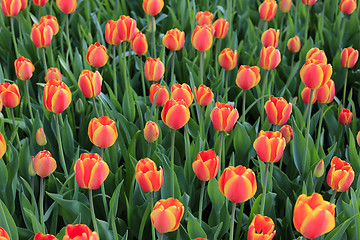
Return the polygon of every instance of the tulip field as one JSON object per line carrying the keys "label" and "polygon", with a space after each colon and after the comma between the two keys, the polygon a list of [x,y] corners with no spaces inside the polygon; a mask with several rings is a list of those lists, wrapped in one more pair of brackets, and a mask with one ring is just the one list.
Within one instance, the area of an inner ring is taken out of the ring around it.
{"label": "tulip field", "polygon": [[228,240],[314,239],[323,240],[360,240],[360,126],[358,117],[360,110],[360,65],[358,61],[360,45],[360,11],[355,0],[135,0],[1,0],[0,29],[0,240]]}

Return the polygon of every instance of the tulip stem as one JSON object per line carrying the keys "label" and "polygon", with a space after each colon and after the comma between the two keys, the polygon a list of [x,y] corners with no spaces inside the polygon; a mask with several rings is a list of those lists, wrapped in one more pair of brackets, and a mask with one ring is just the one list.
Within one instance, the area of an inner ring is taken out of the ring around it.
{"label": "tulip stem", "polygon": [[153,51],[153,55],[155,59],[156,57],[156,41],[155,36],[156,26],[155,17],[152,17],[152,35]]}
{"label": "tulip stem", "polygon": [[171,68],[171,84],[169,85],[173,86],[175,84],[174,80],[175,81],[174,79],[175,75],[174,76],[175,66],[175,61],[176,51],[172,51],[172,56],[171,65],[172,63]]}
{"label": "tulip stem", "polygon": [[176,129],[173,129],[171,133],[171,175],[172,173],[171,180],[172,196],[175,197],[175,180],[174,163],[174,155],[175,141],[175,137]]}
{"label": "tulip stem", "polygon": [[263,193],[261,203],[261,209],[260,214],[263,215],[264,215],[265,205],[266,199],[267,183],[269,168],[269,162],[266,162],[265,175],[265,177],[263,186],[264,190],[263,188]]}
{"label": "tulip stem", "polygon": [[39,215],[43,233],[45,233],[45,229],[44,216],[43,201],[44,203],[44,181],[43,177],[40,177],[40,188],[39,205]]}
{"label": "tulip stem", "polygon": [[[150,196],[151,210],[152,211],[154,207],[154,199],[153,192],[150,192]],[[153,224],[151,224],[152,234],[152,240],[156,240],[155,232],[155,228],[154,228]]]}
{"label": "tulip stem", "polygon": [[44,67],[45,73],[47,71],[48,67],[47,68],[46,55],[45,48],[42,48],[42,55]]}
{"label": "tulip stem", "polygon": [[98,119],[100,115],[99,114],[96,103],[95,98],[96,97],[92,97],[92,100],[96,114],[96,115]]}
{"label": "tulip stem", "polygon": [[335,199],[337,192],[338,191],[334,190],[331,197],[330,202],[331,203],[335,204],[333,203],[335,203]]}
{"label": "tulip stem", "polygon": [[203,117],[204,107],[202,106],[200,106],[199,123],[200,136],[200,140],[201,142],[204,138],[203,137],[205,128],[204,130],[203,127]]}
{"label": "tulip stem", "polygon": [[68,172],[66,166],[63,150],[61,137],[60,133],[59,120],[59,114],[55,114],[56,129],[57,133],[58,142],[60,157],[60,164],[61,164],[65,174],[65,177],[68,178]]}
{"label": "tulip stem", "polygon": [[[266,95],[265,94],[265,92],[267,88],[267,80],[268,78],[269,70],[266,70],[263,83],[262,90],[262,96]],[[260,110],[261,108],[261,115],[260,113],[261,119],[261,126],[263,126],[264,122],[264,103],[265,99],[263,97],[261,100],[261,105]]]}
{"label": "tulip stem", "polygon": [[14,18],[16,17],[11,17],[11,21],[10,22],[11,26],[11,30],[12,38],[15,50],[16,56],[17,57],[21,56],[20,55],[18,51],[16,40],[15,36],[14,23]]}
{"label": "tulip stem", "polygon": [[323,48],[324,46],[324,38],[323,34],[324,20],[325,14],[326,4],[326,0],[324,0],[323,5],[322,14],[321,12],[320,27],[321,25],[320,30],[321,28],[320,34]]}
{"label": "tulip stem", "polygon": [[302,235],[302,240],[307,240],[307,238],[303,236]]}
{"label": "tulip stem", "polygon": [[159,239],[159,240],[163,240],[163,237],[164,233],[161,233]]}
{"label": "tulip stem", "polygon": [[227,103],[228,99],[228,85],[229,71],[225,71],[225,100]]}
{"label": "tulip stem", "polygon": [[91,215],[93,223],[93,225],[96,233],[97,232],[99,234],[98,228],[97,224],[96,219],[94,208],[93,199],[92,193],[92,189],[89,189],[89,199],[90,207]]}
{"label": "tulip stem", "polygon": [[312,189],[312,193],[314,193],[316,189],[316,185],[318,181],[318,179],[319,178],[315,177],[314,184]]}
{"label": "tulip stem", "polygon": [[343,103],[342,101],[343,105],[343,108],[346,108],[346,101],[345,103],[346,99],[346,90],[347,86],[348,72],[348,68],[346,68],[345,77],[344,85],[343,98]]}
{"label": "tulip stem", "polygon": [[69,28],[69,14],[66,14],[66,34],[67,38],[68,50],[70,53],[70,59],[72,63],[73,60],[73,54],[70,41]]}
{"label": "tulip stem", "polygon": [[117,46],[113,45],[113,73],[113,82],[114,90],[114,94],[116,98],[117,100],[118,98],[118,85],[117,81],[116,64],[116,47]]}
{"label": "tulip stem", "polygon": [[[224,161],[224,159],[222,159],[222,148],[224,137],[224,131],[221,131],[220,136],[219,151],[219,156],[220,160],[219,164],[219,168],[217,176],[218,176],[218,181],[220,178],[221,173],[222,161]],[[223,164],[224,166],[226,165],[224,164]]]}
{"label": "tulip stem", "polygon": [[296,0],[296,4],[295,15],[294,19],[295,23],[295,34],[299,33],[298,32],[298,19],[299,21],[298,16],[298,14],[300,6],[300,0]]}
{"label": "tulip stem", "polygon": [[142,56],[139,56],[140,62],[140,71],[142,84],[143,92],[143,96],[145,105],[147,105],[146,90],[145,82],[144,78],[144,74],[143,65]]}
{"label": "tulip stem", "polygon": [[33,119],[33,114],[31,105],[31,101],[29,93],[29,90],[28,81],[25,81],[26,93],[26,95],[28,103],[29,111],[31,119]]}
{"label": "tulip stem", "polygon": [[19,150],[21,146],[20,141],[19,135],[18,133],[16,124],[15,120],[14,111],[12,107],[11,110],[11,115],[13,124],[14,130],[15,131],[17,132],[16,137],[16,139],[18,144]]}
{"label": "tulip stem", "polygon": [[202,221],[202,216],[203,202],[205,187],[206,181],[202,181],[200,196],[199,207],[199,223],[201,227]]}
{"label": "tulip stem", "polygon": [[220,39],[218,39],[216,40],[215,55],[215,65],[217,79],[219,76],[219,64],[218,59],[220,44]]}
{"label": "tulip stem", "polygon": [[[108,212],[109,212],[107,203],[106,199],[106,195],[104,181],[101,185],[102,198],[105,212],[106,213],[106,217],[108,217]],[[104,161],[104,148],[101,148],[101,157]]]}
{"label": "tulip stem", "polygon": [[235,212],[236,208],[236,203],[233,202],[232,205],[231,221],[230,229],[230,233],[229,240],[233,240],[234,234],[234,225],[236,210]]}
{"label": "tulip stem", "polygon": [[308,39],[308,29],[309,21],[310,9],[310,5],[307,5],[306,21],[305,30],[305,43]]}
{"label": "tulip stem", "polygon": [[[305,171],[306,169],[308,160],[307,162],[307,160],[308,146],[310,130],[311,117],[312,105],[312,100],[314,92],[314,89],[311,89],[309,101],[308,107],[309,107],[307,119],[307,126],[305,138],[305,148],[304,161]],[[303,174],[305,173],[304,171]]]}
{"label": "tulip stem", "polygon": [[18,18],[17,21],[18,19],[19,34],[20,41],[23,43],[22,30],[21,26],[22,26],[21,16],[19,15],[18,14]]}
{"label": "tulip stem", "polygon": [[159,86],[154,98],[150,111],[149,120],[151,120],[153,116],[154,108],[155,110],[155,105],[157,98],[159,92],[163,81],[163,78],[160,82]]}
{"label": "tulip stem", "polygon": [[201,51],[200,54],[200,84],[203,84],[204,66],[204,56],[205,52]]}
{"label": "tulip stem", "polygon": [[246,90],[244,90],[243,93],[243,98],[242,113],[242,122],[244,126],[245,124],[245,120],[246,110],[245,112],[246,106]]}
{"label": "tulip stem", "polygon": [[324,119],[323,113],[324,115],[324,109],[325,105],[323,104],[321,104],[321,107],[320,116],[318,130],[316,142],[316,149],[319,153],[319,149],[318,149],[320,144],[320,140],[322,127],[323,117]]}

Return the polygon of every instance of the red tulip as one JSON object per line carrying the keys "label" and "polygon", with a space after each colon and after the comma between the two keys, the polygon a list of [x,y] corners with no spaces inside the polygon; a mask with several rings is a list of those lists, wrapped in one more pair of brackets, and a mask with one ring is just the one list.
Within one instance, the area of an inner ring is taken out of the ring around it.
{"label": "red tulip", "polygon": [[324,86],[315,90],[314,94],[316,99],[321,103],[331,103],[333,100],[335,96],[335,86],[334,81],[330,79]]}
{"label": "red tulip", "polygon": [[199,25],[194,29],[191,40],[193,47],[199,51],[206,51],[210,49],[212,45],[213,41],[213,29],[210,27],[206,25],[202,26]]}
{"label": "red tulip", "polygon": [[87,70],[83,70],[80,75],[79,78],[78,83],[79,87],[83,94],[86,98],[90,98],[98,96],[101,92],[102,81],[102,77],[98,71],[94,72]]}
{"label": "red tulip", "polygon": [[64,111],[70,104],[72,99],[72,95],[70,90],[67,85],[63,82],[59,82],[55,80],[51,80],[45,85],[44,89],[43,98],[43,103],[46,109],[49,111],[56,113],[60,113]]}
{"label": "red tulip", "polygon": [[36,133],[36,143],[40,146],[45,146],[47,143],[46,135],[45,134],[43,128],[39,128]]}
{"label": "red tulip", "polygon": [[108,44],[115,45],[119,45],[122,41],[119,36],[118,29],[118,21],[110,20],[109,20],[105,26],[105,39]]}
{"label": "red tulip", "polygon": [[339,119],[340,124],[347,125],[351,123],[353,114],[352,113],[351,111],[345,108],[343,108],[340,113],[338,117],[338,121]]}
{"label": "red tulip", "polygon": [[61,82],[62,82],[62,76],[59,69],[57,68],[48,68],[47,72],[45,76],[45,81],[47,82],[51,80],[55,80]]}
{"label": "red tulip", "polygon": [[0,228],[0,239],[3,240],[10,240],[10,238],[6,231],[1,227]]}
{"label": "red tulip", "polygon": [[5,82],[0,84],[0,97],[2,101],[2,103],[5,107],[12,108],[18,106],[20,102],[20,94],[18,86],[14,83],[15,84],[11,84],[9,83]]}
{"label": "red tulip", "polygon": [[108,57],[105,46],[101,45],[100,43],[96,42],[95,44],[91,44],[88,48],[86,59],[89,64],[94,67],[97,68],[104,66],[107,62],[108,61]]}
{"label": "red tulip", "polygon": [[14,63],[15,67],[15,71],[18,78],[19,79],[24,81],[29,80],[32,76],[35,69],[34,65],[32,63],[29,59],[25,58],[22,56],[21,56],[17,59],[16,59]]}
{"label": "red tulip", "polygon": [[311,6],[315,4],[317,0],[302,0],[303,4]]}
{"label": "red tulip", "polygon": [[131,49],[138,55],[143,55],[147,53],[148,49],[148,45],[146,37],[146,35],[139,31],[139,32],[136,33],[133,40],[131,42]]}
{"label": "red tulip", "polygon": [[287,102],[284,98],[280,97],[270,97],[270,100],[266,102],[264,107],[268,117],[269,122],[272,124],[279,125],[283,125],[287,122],[290,115],[292,111],[292,104]]}
{"label": "red tulip", "polygon": [[182,203],[178,200],[173,198],[170,198],[166,199],[162,199],[157,202],[156,203],[150,215],[151,220],[152,224],[156,229],[158,232],[163,233],[170,232],[174,231],[178,229],[180,225],[180,221],[184,213],[184,207]]}
{"label": "red tulip", "polygon": [[247,240],[272,240],[275,235],[276,231],[275,229],[275,225],[273,221],[270,217],[264,216],[257,214],[253,219],[249,227],[247,238]]}
{"label": "red tulip", "polygon": [[88,128],[88,135],[91,142],[95,145],[101,148],[107,148],[113,145],[117,139],[118,135],[115,122],[108,117],[107,116],[103,116],[99,118],[93,118],[90,122]]}
{"label": "red tulip", "polygon": [[182,99],[186,104],[187,108],[188,107],[192,104],[194,97],[192,92],[190,86],[185,83],[184,83],[181,85],[176,83],[176,84],[173,85],[171,89],[171,99],[178,100]]}
{"label": "red tulip", "polygon": [[222,18],[218,18],[213,24],[215,30],[214,34],[214,38],[215,37],[219,39],[224,39],[226,37],[228,30],[229,26],[229,22],[226,20]]}
{"label": "red tulip", "polygon": [[196,15],[196,20],[199,26],[200,25],[208,25],[212,24],[213,18],[213,14],[207,11],[199,11]]}
{"label": "red tulip", "polygon": [[299,52],[301,48],[301,42],[299,37],[298,36],[294,36],[294,37],[289,39],[287,43],[287,47],[290,52],[295,53]]}
{"label": "red tulip", "polygon": [[329,64],[325,64],[316,60],[308,60],[303,66],[300,71],[300,75],[301,79],[306,86],[311,89],[317,89],[323,86],[330,80],[333,70],[331,65]]}
{"label": "red tulip", "polygon": [[340,11],[344,13],[345,14],[349,14],[353,13],[356,9],[357,5],[356,0],[342,0],[340,4]]}
{"label": "red tulip", "polygon": [[215,107],[212,111],[210,115],[215,130],[220,131],[231,131],[236,122],[239,117],[239,115],[237,109],[232,107],[232,105],[225,103],[216,102]]}
{"label": "red tulip", "polygon": [[233,52],[231,49],[227,48],[226,48],[222,50],[218,58],[218,59],[220,66],[226,70],[231,70],[235,68],[237,63],[237,51]]}
{"label": "red tulip", "polygon": [[185,33],[176,28],[168,31],[167,32],[163,38],[162,41],[163,45],[167,48],[172,51],[177,51],[182,49],[184,45],[185,39]]}
{"label": "red tulip", "polygon": [[341,65],[346,68],[353,68],[358,60],[359,54],[358,50],[353,49],[352,47],[348,47],[343,50],[341,54]]}
{"label": "red tulip", "polygon": [[283,154],[284,148],[285,150],[286,141],[285,139],[280,132],[273,132],[269,131],[265,132],[266,131],[261,130],[259,134],[257,139],[254,141],[253,146],[260,160],[264,162],[272,162],[272,163],[276,162],[280,160]]}
{"label": "red tulip", "polygon": [[18,13],[20,12],[22,4],[21,0],[1,0],[1,4],[2,10],[4,15],[8,17],[12,17],[17,16]]}
{"label": "red tulip", "polygon": [[58,19],[54,16],[50,15],[46,15],[46,16],[41,17],[40,22],[40,24],[44,23],[48,25],[52,28],[54,36],[55,35],[57,34],[59,30],[59,26],[57,20]]}
{"label": "red tulip", "polygon": [[151,159],[147,158],[139,160],[135,168],[135,178],[138,183],[144,192],[152,192],[157,191],[162,187],[163,183],[163,171],[161,166],[159,172],[157,169],[156,165]]}
{"label": "red tulip", "polygon": [[204,85],[200,85],[198,89],[194,86],[194,90],[196,98],[196,102],[201,106],[206,106],[210,104],[214,97],[214,95],[210,88]]}
{"label": "red tulip", "polygon": [[261,19],[266,21],[270,21],[275,17],[277,8],[277,4],[275,0],[264,0],[264,2],[260,5],[258,11],[259,9],[260,17]]}
{"label": "red tulip", "polygon": [[55,159],[54,159],[49,151],[45,150],[38,153],[35,157],[36,158],[32,158],[32,164],[33,168],[37,175],[44,178],[48,176],[52,173],[54,172],[57,167],[57,164]]}
{"label": "red tulip", "polygon": [[129,42],[134,39],[136,32],[137,34],[136,21],[128,16],[123,15],[122,14],[118,20],[117,29],[119,36],[119,38],[123,41],[127,41]]}
{"label": "red tulip", "polygon": [[[2,158],[6,151],[7,147],[6,142],[3,135],[2,135],[0,131],[0,158]],[[1,233],[0,235],[1,237]]]}
{"label": "red tulip", "polygon": [[212,179],[216,176],[218,172],[220,159],[219,158],[214,151],[210,149],[210,150],[199,152],[196,158],[192,164],[192,167],[197,177],[202,181],[208,181]]}
{"label": "red tulip", "polygon": [[236,83],[238,87],[244,90],[246,90],[250,89],[254,87],[259,83],[260,79],[260,69],[256,66],[252,67],[244,65],[241,65],[238,71],[236,79]]}
{"label": "red tulip", "polygon": [[279,6],[280,4],[280,10],[284,13],[288,13],[290,11],[292,3],[292,0],[281,0]]}
{"label": "red tulip", "polygon": [[271,46],[275,48],[279,47],[278,46],[280,30],[276,30],[272,28],[270,28],[264,32],[263,33],[261,39],[261,41],[263,45],[265,48]]}
{"label": "red tulip", "polygon": [[160,58],[155,59],[155,58],[148,57],[145,63],[144,69],[145,77],[147,80],[152,81],[159,81],[162,77],[164,74],[165,69],[164,65],[161,61]]}
{"label": "red tulip", "polygon": [[189,121],[190,117],[190,112],[186,104],[183,99],[177,100],[171,99],[166,102],[161,114],[161,117],[164,123],[169,127],[173,129],[179,129],[181,128]]}
{"label": "red tulip", "polygon": [[48,1],[49,0],[33,0],[33,3],[36,5],[41,7],[45,5]]}
{"label": "red tulip", "polygon": [[[161,86],[156,99],[155,105],[157,106],[161,106],[165,104],[169,99],[169,93],[166,87],[167,86]],[[150,88],[150,93],[149,95],[150,101],[152,104],[154,100],[159,87],[159,84],[152,84]]]}
{"label": "red tulip", "polygon": [[70,14],[74,12],[77,6],[77,0],[56,0],[56,4],[59,9],[64,13],[66,14]]}
{"label": "red tulip", "polygon": [[327,64],[327,59],[326,55],[324,51],[317,48],[311,48],[307,53],[306,57],[306,61],[309,60],[317,60],[325,64]]}
{"label": "red tulip", "polygon": [[52,38],[54,34],[51,26],[44,22],[40,24],[38,24],[34,23],[32,28],[31,35],[31,39],[36,47],[39,48],[50,46]]}
{"label": "red tulip", "polygon": [[154,122],[150,121],[148,121],[145,126],[144,129],[144,136],[145,140],[149,143],[151,143],[157,140],[159,135],[159,129],[158,125]]}
{"label": "red tulip", "polygon": [[318,178],[319,178],[323,175],[324,171],[324,161],[322,158],[315,167],[314,170],[314,176]]}
{"label": "red tulip", "polygon": [[[305,86],[301,93],[301,95],[302,99],[305,104],[309,104],[310,97],[311,91],[311,89]],[[312,104],[313,104],[317,101],[316,97],[316,94],[313,94],[312,100]]]}
{"label": "red tulip", "polygon": [[99,240],[98,234],[95,232],[90,230],[89,227],[83,224],[79,224],[75,225],[70,224],[66,226],[65,231],[65,235],[62,240]]}
{"label": "red tulip", "polygon": [[149,16],[154,16],[161,12],[162,9],[164,5],[164,1],[162,0],[143,0],[143,4],[142,6],[146,14],[151,15]]}
{"label": "red tulip", "polygon": [[50,234],[45,234],[47,235],[40,233],[42,232],[40,232],[36,234],[34,238],[34,240],[59,240],[56,237]]}
{"label": "red tulip", "polygon": [[276,68],[277,67],[281,60],[281,56],[279,50],[274,48],[274,47],[271,46],[266,48],[264,47],[262,48],[260,56],[260,67],[266,70],[272,70]]}
{"label": "red tulip", "polygon": [[293,138],[293,130],[290,125],[284,125],[279,131],[282,135],[284,139],[285,137],[286,143],[287,145]]}

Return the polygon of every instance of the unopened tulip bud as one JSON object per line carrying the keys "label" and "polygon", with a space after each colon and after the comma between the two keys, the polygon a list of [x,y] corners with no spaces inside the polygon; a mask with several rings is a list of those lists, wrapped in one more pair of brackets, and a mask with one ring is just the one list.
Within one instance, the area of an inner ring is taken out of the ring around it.
{"label": "unopened tulip bud", "polygon": [[320,178],[324,173],[324,162],[322,158],[315,167],[314,172],[315,177]]}
{"label": "unopened tulip bud", "polygon": [[353,13],[356,9],[357,5],[356,0],[342,0],[340,4],[340,11],[344,13],[345,14],[349,14]]}
{"label": "unopened tulip bud", "polygon": [[230,48],[226,48],[222,50],[218,58],[218,59],[220,66],[226,70],[231,70],[235,68],[237,63],[237,51],[233,52]]}
{"label": "unopened tulip bud", "polygon": [[47,82],[51,80],[55,80],[61,82],[62,82],[62,76],[59,69],[57,68],[48,68],[47,72],[45,76],[45,81]]}
{"label": "unopened tulip bud", "polygon": [[145,140],[149,143],[151,143],[157,140],[159,135],[159,129],[158,125],[154,122],[150,121],[148,121],[145,126],[144,131],[144,136]]}
{"label": "unopened tulip bud", "polygon": [[264,1],[259,7],[260,18],[265,21],[270,21],[275,17],[277,9],[277,4],[275,0],[264,0]]}
{"label": "unopened tulip bud", "polygon": [[279,6],[280,4],[280,10],[284,13],[288,13],[290,11],[292,3],[292,0],[281,0]]}
{"label": "unopened tulip bud", "polygon": [[261,40],[261,41],[264,47],[274,46],[272,47],[276,48],[278,47],[279,39],[280,30],[276,30],[272,28],[271,28],[262,33]]}
{"label": "unopened tulip bud", "polygon": [[341,56],[341,65],[346,68],[353,68],[355,65],[357,61],[359,56],[359,52],[353,48],[352,47],[348,47],[343,50]]}
{"label": "unopened tulip bud", "polygon": [[84,110],[84,105],[80,97],[76,102],[75,109],[75,111],[79,114],[83,112]]}
{"label": "unopened tulip bud", "polygon": [[260,67],[266,70],[272,70],[276,68],[279,64],[281,60],[281,58],[280,51],[271,46],[270,46],[266,48],[264,46],[261,50],[260,59]]}
{"label": "unopened tulip bud", "polygon": [[201,11],[196,14],[196,20],[199,26],[200,25],[208,25],[212,24],[213,18],[213,14],[207,11]]}
{"label": "unopened tulip bud", "polygon": [[47,143],[47,139],[45,134],[43,128],[39,128],[36,133],[36,141],[39,146],[45,146]]}
{"label": "unopened tulip bud", "polygon": [[351,123],[353,114],[352,113],[351,111],[345,108],[343,108],[340,113],[338,119],[340,124],[347,125]]}
{"label": "unopened tulip bud", "polygon": [[301,42],[299,37],[298,36],[294,36],[294,37],[289,39],[287,43],[287,47],[290,52],[295,53],[299,52],[301,48]]}
{"label": "unopened tulip bud", "polygon": [[34,156],[32,156],[31,159],[30,164],[29,162],[28,172],[30,176],[35,176],[36,174],[36,173],[33,167]]}
{"label": "unopened tulip bud", "polygon": [[162,9],[164,5],[164,1],[162,0],[143,0],[143,4],[142,6],[145,13],[151,16],[154,16],[161,12]]}
{"label": "unopened tulip bud", "polygon": [[32,76],[35,69],[35,68],[31,61],[28,59],[22,56],[21,56],[17,59],[16,59],[14,63],[16,75],[17,75],[18,79],[25,81],[30,79]]}
{"label": "unopened tulip bud", "polygon": [[96,42],[95,44],[91,44],[88,48],[86,59],[89,64],[94,67],[97,68],[104,66],[107,62],[108,61],[108,57],[105,46],[101,45],[100,43]]}
{"label": "unopened tulip bud", "polygon": [[49,151],[45,150],[38,153],[32,160],[33,168],[37,175],[44,178],[48,176],[55,171],[56,167],[57,167],[56,160],[54,159]]}
{"label": "unopened tulip bud", "polygon": [[284,125],[279,131],[282,135],[284,139],[285,137],[286,143],[287,145],[293,138],[293,130],[290,125]]}
{"label": "unopened tulip bud", "polygon": [[[301,93],[301,95],[302,99],[305,104],[309,104],[310,95],[311,93],[311,89],[305,86]],[[317,101],[316,96],[314,93],[312,99],[312,104],[313,104]]]}
{"label": "unopened tulip bud", "polygon": [[229,22],[226,20],[222,18],[218,18],[213,24],[214,30],[215,28],[214,37],[220,39],[224,39],[226,37],[229,27]]}

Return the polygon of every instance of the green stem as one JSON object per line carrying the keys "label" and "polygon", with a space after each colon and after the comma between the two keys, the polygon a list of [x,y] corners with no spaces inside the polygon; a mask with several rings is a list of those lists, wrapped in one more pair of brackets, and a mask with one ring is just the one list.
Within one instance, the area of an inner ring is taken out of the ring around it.
{"label": "green stem", "polygon": [[29,90],[28,81],[25,81],[26,93],[26,95],[28,103],[29,111],[31,119],[35,118],[33,116],[33,114],[32,109],[30,96],[29,94]]}
{"label": "green stem", "polygon": [[217,173],[218,180],[220,179],[221,171],[222,161],[224,161],[224,159],[222,159],[222,147],[224,139],[224,131],[221,131],[220,136],[219,150],[218,153],[219,151],[219,156],[220,160],[219,162],[219,166],[218,175]]}
{"label": "green stem", "polygon": [[55,67],[54,53],[53,52],[52,44],[51,42],[49,46],[50,50],[50,58],[52,67]]}
{"label": "green stem", "polygon": [[152,35],[153,51],[153,55],[155,59],[156,57],[156,41],[155,37],[156,27],[155,17],[152,17]]}
{"label": "green stem", "polygon": [[263,188],[264,186],[263,193],[261,203],[261,209],[260,214],[263,215],[264,215],[265,205],[266,199],[267,183],[269,168],[269,162],[266,162],[265,175],[264,182],[264,184]]}
{"label": "green stem", "polygon": [[343,102],[341,103],[343,103],[343,107],[346,108],[346,90],[347,86],[348,72],[348,68],[346,68],[346,70],[344,82],[343,98]]}
{"label": "green stem", "polygon": [[[269,71],[270,70],[266,70],[264,79],[262,89],[262,96],[266,95],[265,94],[265,92],[267,88],[267,82]],[[265,99],[263,97],[261,100],[261,110],[260,114],[261,118],[261,126],[263,126],[265,120],[264,117],[264,103]]]}
{"label": "green stem", "polygon": [[66,34],[67,38],[68,50],[70,53],[70,59],[72,63],[73,61],[73,54],[71,46],[70,38],[69,29],[69,14],[66,14]]}
{"label": "green stem", "polygon": [[16,139],[18,144],[19,150],[21,146],[20,141],[19,135],[17,129],[16,123],[15,119],[14,112],[13,108],[11,108],[11,114],[13,126],[14,131],[15,131],[17,132],[16,137]]}
{"label": "green stem", "polygon": [[306,21],[305,30],[305,42],[307,41],[308,37],[309,18],[310,10],[310,5],[307,5]]}
{"label": "green stem", "polygon": [[48,69],[46,59],[46,57],[45,48],[42,48],[42,55],[44,67],[45,73]]}
{"label": "green stem", "polygon": [[89,189],[89,200],[90,206],[91,216],[95,232],[97,232],[99,234],[98,228],[97,224],[96,219],[94,208],[93,199],[92,193],[92,189]]}
{"label": "green stem", "polygon": [[151,145],[153,144],[149,143],[148,144],[147,158],[148,156],[150,159],[151,155]]}
{"label": "green stem", "polygon": [[56,129],[57,133],[58,142],[60,158],[60,164],[61,164],[65,174],[65,177],[68,178],[68,173],[65,161],[63,150],[61,137],[60,133],[59,118],[59,114],[55,114]]}
{"label": "green stem", "polygon": [[142,58],[143,57],[139,56],[140,62],[140,69],[141,77],[143,92],[143,96],[145,105],[147,104],[146,91],[146,87],[144,77],[143,63]]}
{"label": "green stem", "polygon": [[114,90],[114,94],[116,98],[117,100],[118,98],[118,85],[117,80],[116,63],[116,46],[114,45],[112,46],[113,50],[113,82]]}
{"label": "green stem", "polygon": [[302,235],[302,240],[307,240],[307,238],[303,236]]}
{"label": "green stem", "polygon": [[204,68],[204,56],[205,52],[201,51],[200,54],[200,84],[203,84]]}
{"label": "green stem", "polygon": [[225,100],[227,103],[228,99],[228,85],[229,71],[225,71]]}
{"label": "green stem", "polygon": [[44,211],[43,207],[44,199],[44,183],[43,185],[44,180],[43,177],[40,177],[40,188],[39,205],[39,215],[43,233],[45,233],[45,229],[44,216]]}
{"label": "green stem", "polygon": [[200,196],[199,207],[199,223],[201,227],[202,221],[202,216],[203,202],[205,187],[206,181],[202,181]]}
{"label": "green stem", "polygon": [[159,240],[163,240],[164,233],[161,233],[159,239]]}
{"label": "green stem", "polygon": [[150,111],[149,119],[147,120],[151,120],[153,118],[154,108],[155,110],[155,105],[158,95],[159,92],[163,81],[163,79],[161,79],[159,86],[154,98]]}
{"label": "green stem", "polygon": [[246,110],[245,112],[246,106],[246,90],[244,90],[243,93],[243,98],[242,113],[242,122],[244,126],[245,124],[245,120]]}
{"label": "green stem", "polygon": [[218,39],[216,40],[215,55],[215,65],[217,79],[219,76],[219,64],[218,59],[220,44],[220,39]]}
{"label": "green stem", "polygon": [[321,136],[322,124],[324,116],[323,116],[325,104],[321,104],[321,107],[320,116],[318,130],[316,142],[316,146],[317,152],[319,152],[320,138]]}
{"label": "green stem", "polygon": [[175,180],[174,163],[174,155],[175,141],[175,137],[176,129],[172,129],[171,136],[171,176],[171,182],[172,196],[175,197]]}
{"label": "green stem", "polygon": [[97,118],[99,118],[100,115],[99,114],[96,103],[95,98],[96,97],[93,97],[91,98],[93,103]]}
{"label": "green stem", "polygon": [[[154,199],[153,192],[150,192],[150,196],[151,210],[152,211],[154,207]],[[152,240],[156,240],[155,231],[155,229],[153,225],[151,223],[152,235]]]}
{"label": "green stem", "polygon": [[203,140],[204,138],[203,139],[204,135],[203,120],[203,106],[198,106],[200,107],[199,112],[200,110],[199,118],[199,122],[200,136],[200,140]]}
{"label": "green stem", "polygon": [[316,192],[315,191],[317,182],[318,182],[318,178],[316,177],[315,177],[314,186],[313,184],[312,193]]}
{"label": "green stem", "polygon": [[175,77],[174,73],[175,69],[175,61],[176,51],[172,51],[172,55],[171,66],[171,84],[169,85],[173,86],[175,84],[175,80],[174,76]]}
{"label": "green stem", "polygon": [[229,240],[233,240],[234,234],[234,225],[236,210],[235,212],[236,208],[236,203],[233,202],[232,205],[231,221],[230,228],[230,233]]}
{"label": "green stem", "polygon": [[331,203],[335,203],[335,199],[337,192],[338,191],[334,190],[331,197],[330,202]]}
{"label": "green stem", "polygon": [[124,71],[125,87],[126,90],[124,91],[130,91],[129,85],[130,85],[129,81],[127,77],[127,64],[126,53],[127,45],[125,41],[123,44],[123,55],[124,53],[123,57]]}
{"label": "green stem", "polygon": [[295,23],[295,33],[298,33],[298,19],[299,21],[298,16],[298,14],[300,6],[300,0],[296,0],[296,4],[295,15],[294,19]]}
{"label": "green stem", "polygon": [[314,92],[314,89],[311,89],[308,107],[309,107],[307,119],[307,126],[305,138],[305,147],[304,164],[306,170],[307,163],[308,157],[307,159],[309,137],[310,131],[311,116],[312,106],[312,100]]}
{"label": "green stem", "polygon": [[[107,218],[108,216],[108,211],[109,213],[108,206],[106,199],[106,195],[105,186],[103,182],[101,185],[101,189],[102,197],[104,208],[106,215]],[[101,157],[104,161],[104,148],[101,148]]]}
{"label": "green stem", "polygon": [[15,50],[16,56],[16,57],[20,57],[20,55],[18,51],[16,40],[15,36],[14,23],[14,18],[16,17],[11,17],[10,24],[11,22],[11,30],[12,38]]}
{"label": "green stem", "polygon": [[322,40],[322,44],[324,47],[324,41],[323,32],[324,22],[325,12],[326,4],[326,0],[324,0],[323,5],[322,13],[321,14],[320,24],[321,28],[320,26],[321,31],[320,34]]}

